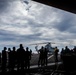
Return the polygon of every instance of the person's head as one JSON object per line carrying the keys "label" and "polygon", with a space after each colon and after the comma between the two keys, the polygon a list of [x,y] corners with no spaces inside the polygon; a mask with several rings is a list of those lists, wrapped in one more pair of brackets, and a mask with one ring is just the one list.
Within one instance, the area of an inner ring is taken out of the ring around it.
{"label": "person's head", "polygon": [[29,48],[27,46],[26,48],[27,52]]}
{"label": "person's head", "polygon": [[54,48],[57,49],[57,46]]}
{"label": "person's head", "polygon": [[20,44],[20,48],[23,48],[23,44]]}
{"label": "person's head", "polygon": [[63,52],[64,48],[62,48],[62,50]]}
{"label": "person's head", "polygon": [[65,46],[65,49],[69,48],[67,47],[69,46]]}
{"label": "person's head", "polygon": [[41,49],[45,48],[43,47],[42,45]]}
{"label": "person's head", "polygon": [[17,48],[13,47],[13,51],[14,50]]}
{"label": "person's head", "polygon": [[4,47],[4,50],[8,49],[6,48],[8,47]]}
{"label": "person's head", "polygon": [[11,48],[8,48],[8,51],[11,51]]}

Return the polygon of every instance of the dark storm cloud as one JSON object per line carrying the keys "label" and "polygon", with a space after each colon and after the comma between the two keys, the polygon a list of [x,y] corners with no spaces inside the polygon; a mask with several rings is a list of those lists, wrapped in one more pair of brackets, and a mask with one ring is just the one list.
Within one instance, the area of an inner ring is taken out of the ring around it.
{"label": "dark storm cloud", "polygon": [[68,14],[62,12],[61,14],[63,15],[62,18],[62,20],[58,23],[53,26],[55,28],[62,32],[65,31],[66,31],[75,25],[72,23],[75,22],[75,18],[76,20],[75,15],[71,14],[68,13]]}
{"label": "dark storm cloud", "polygon": [[76,34],[76,26],[73,27],[68,30],[70,33]]}
{"label": "dark storm cloud", "polygon": [[0,30],[0,41],[11,41],[16,40],[15,37],[16,35],[11,32],[4,30]]}
{"label": "dark storm cloud", "polygon": [[0,41],[18,41],[16,42],[24,41],[22,42],[26,41],[31,40],[29,41],[36,40],[41,40],[43,39],[39,37],[43,34],[39,33],[30,35],[19,35],[12,32],[11,32],[4,30],[0,30]]}
{"label": "dark storm cloud", "polygon": [[22,41],[23,43],[25,41],[26,42],[39,40],[43,40],[42,39],[41,37],[40,39],[41,33],[37,33],[37,34],[28,35],[24,35],[20,36],[22,35],[17,35],[18,40],[17,38],[18,42]]}
{"label": "dark storm cloud", "polygon": [[8,36],[10,36],[14,33],[8,32],[10,31],[0,29],[0,36],[3,35]]}
{"label": "dark storm cloud", "polygon": [[62,22],[57,25],[54,26],[60,31],[65,31],[71,27],[73,26],[68,22],[72,21],[68,19],[67,20],[63,20]]}
{"label": "dark storm cloud", "polygon": [[0,13],[6,11],[9,5],[9,0],[0,0]]}

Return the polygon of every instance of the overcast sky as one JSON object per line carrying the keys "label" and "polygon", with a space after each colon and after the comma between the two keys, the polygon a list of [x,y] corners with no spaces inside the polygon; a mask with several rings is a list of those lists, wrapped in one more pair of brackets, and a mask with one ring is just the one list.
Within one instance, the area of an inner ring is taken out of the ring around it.
{"label": "overcast sky", "polygon": [[29,45],[27,44],[34,43],[38,43],[49,42],[53,42],[57,43],[55,45],[59,47],[64,47],[66,45],[72,46],[76,45],[76,14],[75,14],[68,12],[52,7],[48,6],[35,2],[32,1],[28,4],[27,4],[22,0],[0,0],[0,49],[2,50],[4,46],[9,47],[13,48],[11,47],[15,46],[18,47],[21,42],[25,47]]}

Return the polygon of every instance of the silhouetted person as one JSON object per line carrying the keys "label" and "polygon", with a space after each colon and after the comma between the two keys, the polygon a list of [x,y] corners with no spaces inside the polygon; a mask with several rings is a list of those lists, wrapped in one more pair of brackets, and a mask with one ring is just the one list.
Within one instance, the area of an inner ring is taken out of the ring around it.
{"label": "silhouetted person", "polygon": [[10,72],[12,68],[12,61],[13,63],[12,58],[12,53],[11,48],[8,48],[8,67]]}
{"label": "silhouetted person", "polygon": [[63,47],[60,53],[61,60],[63,60],[63,55],[64,57],[65,51]]}
{"label": "silhouetted person", "polygon": [[2,54],[0,51],[0,66],[2,61],[1,59],[3,58],[1,58]]}
{"label": "silhouetted person", "polygon": [[76,55],[76,46],[74,46],[73,50]]}
{"label": "silhouetted person", "polygon": [[[0,51],[0,67],[2,64],[2,53]],[[1,66],[0,69],[1,71]]]}
{"label": "silhouetted person", "polygon": [[17,58],[16,49],[14,46],[12,49],[12,54],[11,52],[12,58],[12,63],[11,68],[13,71],[17,62]]}
{"label": "silhouetted person", "polygon": [[44,53],[44,63],[47,67],[48,59],[47,60],[48,57],[48,52],[47,48],[45,48]]}
{"label": "silhouetted person", "polygon": [[31,48],[30,51],[30,59],[31,61],[32,52]]}
{"label": "silhouetted person", "polygon": [[30,63],[31,57],[30,52],[28,47],[26,47],[25,56],[25,65],[26,69],[29,69],[30,67]]}
{"label": "silhouetted person", "polygon": [[38,63],[38,67],[41,66],[45,65],[44,64],[44,48],[43,45],[39,51],[39,58]]}
{"label": "silhouetted person", "polygon": [[65,53],[70,53],[70,48],[69,50],[68,46],[65,46]]}
{"label": "silhouetted person", "polygon": [[58,54],[59,50],[56,46],[55,48],[54,55],[55,58],[55,62],[58,62]]}
{"label": "silhouetted person", "polygon": [[22,44],[20,44],[20,46],[17,50],[17,70],[21,70],[19,69],[24,70],[24,64],[25,54],[24,56],[25,52],[24,48]]}
{"label": "silhouetted person", "polygon": [[7,48],[5,46],[4,49],[2,51],[2,72],[6,72],[6,66],[7,60],[7,56],[6,52]]}

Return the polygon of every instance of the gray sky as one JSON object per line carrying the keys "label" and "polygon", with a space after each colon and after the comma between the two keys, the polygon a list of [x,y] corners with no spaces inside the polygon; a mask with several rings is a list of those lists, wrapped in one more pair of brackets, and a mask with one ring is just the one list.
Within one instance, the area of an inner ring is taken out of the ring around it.
{"label": "gray sky", "polygon": [[[27,44],[34,43],[51,42],[55,42],[55,45],[53,46],[63,47],[67,45],[70,47],[71,46],[72,46],[76,45],[76,33],[75,35],[76,31],[76,14],[75,14],[68,12],[52,7],[48,6],[35,2],[31,1],[29,4],[25,4],[24,0],[0,0],[0,49],[2,50],[4,46],[9,47],[13,48],[11,47],[15,46],[18,47],[21,42],[25,47],[30,45]],[[34,48],[32,47],[31,47],[32,49]]]}

